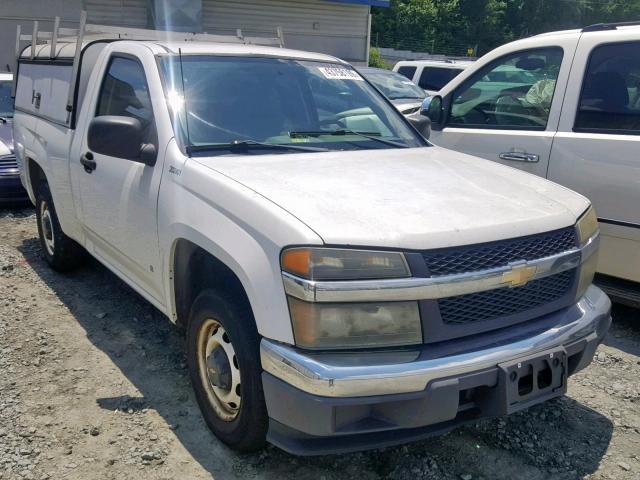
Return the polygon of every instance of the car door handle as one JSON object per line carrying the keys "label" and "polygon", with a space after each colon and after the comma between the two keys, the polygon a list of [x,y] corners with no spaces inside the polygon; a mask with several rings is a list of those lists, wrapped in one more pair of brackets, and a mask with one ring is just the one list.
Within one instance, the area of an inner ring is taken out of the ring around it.
{"label": "car door handle", "polygon": [[86,152],[85,154],[81,156],[80,161],[84,168],[85,172],[90,174],[97,168],[97,164],[92,153],[90,152]]}
{"label": "car door handle", "polygon": [[524,152],[504,152],[499,154],[499,158],[502,160],[517,161],[523,162],[534,163],[539,162],[539,156],[536,154],[532,154]]}

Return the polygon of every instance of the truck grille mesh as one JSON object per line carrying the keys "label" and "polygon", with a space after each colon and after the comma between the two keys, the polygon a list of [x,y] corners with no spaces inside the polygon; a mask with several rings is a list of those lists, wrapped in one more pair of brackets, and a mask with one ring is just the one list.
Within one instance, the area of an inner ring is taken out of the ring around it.
{"label": "truck grille mesh", "polygon": [[568,293],[572,286],[576,270],[572,269],[558,274],[532,281],[522,287],[508,288],[502,288],[476,293],[440,299],[439,306],[442,320],[445,324],[454,325],[463,325],[473,322],[490,320],[520,313],[554,301],[559,299]]}
{"label": "truck grille mesh", "polygon": [[572,227],[532,236],[491,243],[444,249],[437,251],[422,252],[431,276],[436,276],[476,271],[504,266],[515,261],[538,259],[563,252],[576,247],[575,229]]}

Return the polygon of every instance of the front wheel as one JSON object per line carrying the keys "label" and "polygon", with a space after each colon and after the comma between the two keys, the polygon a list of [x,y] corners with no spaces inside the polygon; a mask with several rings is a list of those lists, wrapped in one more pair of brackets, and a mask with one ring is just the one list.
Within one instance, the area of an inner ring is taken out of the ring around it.
{"label": "front wheel", "polygon": [[232,295],[224,295],[212,290],[205,290],[193,301],[187,333],[187,353],[190,376],[201,411],[208,426],[217,437],[232,448],[241,451],[252,451],[262,448],[265,442],[268,420],[262,387],[259,354],[259,337],[250,308]]}

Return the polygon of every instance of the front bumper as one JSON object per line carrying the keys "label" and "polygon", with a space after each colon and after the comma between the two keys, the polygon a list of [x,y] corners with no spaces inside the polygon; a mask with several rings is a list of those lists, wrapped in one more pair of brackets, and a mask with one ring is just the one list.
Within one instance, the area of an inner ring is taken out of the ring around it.
{"label": "front bumper", "polygon": [[[402,443],[447,431],[462,423],[505,413],[501,405],[500,365],[559,348],[566,356],[566,375],[570,375],[589,365],[597,346],[603,339],[610,325],[610,301],[599,288],[591,286],[576,305],[521,325],[468,338],[404,350],[348,353],[310,353],[264,339],[261,344],[264,394],[270,419],[269,441],[294,454],[321,454],[353,451]],[[522,403],[522,409],[558,395],[540,395],[532,401]]]}
{"label": "front bumper", "polygon": [[5,203],[9,203],[28,200],[28,195],[21,182],[19,174],[12,175],[0,174],[0,204]]}

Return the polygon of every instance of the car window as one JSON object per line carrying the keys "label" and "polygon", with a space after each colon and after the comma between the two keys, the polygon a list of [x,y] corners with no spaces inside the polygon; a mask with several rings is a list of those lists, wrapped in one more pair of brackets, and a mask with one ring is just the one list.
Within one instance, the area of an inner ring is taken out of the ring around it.
{"label": "car window", "polygon": [[102,83],[96,112],[96,116],[111,115],[132,117],[138,119],[148,132],[152,124],[153,116],[150,97],[145,75],[142,65],[134,59],[114,56],[111,60]]}
{"label": "car window", "polygon": [[557,79],[563,56],[563,50],[557,47],[518,52],[502,57],[489,64],[477,72],[454,91],[449,124],[457,126],[542,130],[546,128]]}
{"label": "car window", "polygon": [[402,66],[398,68],[397,72],[402,75],[412,80],[414,76],[416,71],[417,67],[413,66]]}
{"label": "car window", "polygon": [[13,100],[11,96],[12,90],[12,80],[0,80],[0,117],[8,118],[9,117],[13,117],[14,104]]}
{"label": "car window", "polygon": [[575,125],[575,131],[595,131],[609,133],[640,134],[640,57],[638,53],[640,49],[640,42],[627,42],[623,43],[603,45],[595,48],[591,54],[584,80]]}
{"label": "car window", "polygon": [[423,69],[418,83],[421,88],[428,90],[438,91],[464,70],[460,69],[454,68],[425,67]]}
{"label": "car window", "polygon": [[424,91],[412,82],[403,76],[395,72],[387,71],[371,71],[367,70],[362,72],[363,76],[378,88],[385,96],[391,100],[408,99],[422,100],[426,95]]}

